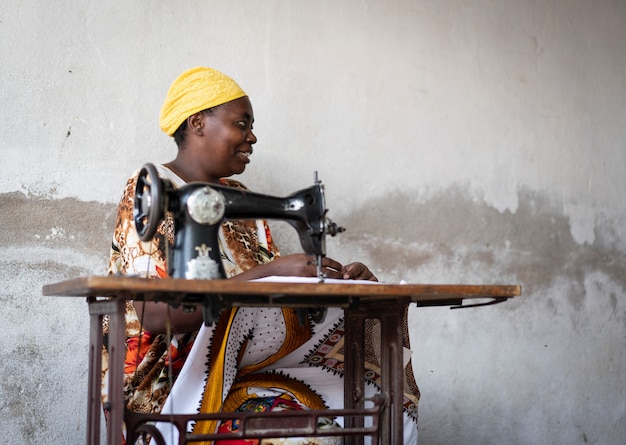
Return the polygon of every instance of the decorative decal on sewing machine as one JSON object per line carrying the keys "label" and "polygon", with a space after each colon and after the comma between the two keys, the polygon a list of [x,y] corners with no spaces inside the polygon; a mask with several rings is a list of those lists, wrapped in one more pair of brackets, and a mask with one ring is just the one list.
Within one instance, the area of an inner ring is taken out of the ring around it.
{"label": "decorative decal on sewing machine", "polygon": [[197,257],[187,262],[187,269],[185,275],[185,279],[216,279],[220,278],[219,266],[216,261],[209,257],[210,247],[203,243],[201,246],[196,246],[195,250],[199,252]]}

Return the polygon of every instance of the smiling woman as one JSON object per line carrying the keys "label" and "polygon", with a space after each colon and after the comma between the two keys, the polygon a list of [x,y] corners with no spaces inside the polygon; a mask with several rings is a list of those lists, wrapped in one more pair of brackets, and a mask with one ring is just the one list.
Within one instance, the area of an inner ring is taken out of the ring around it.
{"label": "smiling woman", "polygon": [[[202,311],[190,312],[161,303],[128,302],[126,309],[126,352],[124,389],[126,408],[133,412],[158,413],[162,411],[181,371],[198,366],[203,377],[193,390],[183,392],[191,395],[190,408],[193,412],[228,412],[256,410],[341,408],[342,403],[342,353],[318,357],[313,354],[331,341],[340,346],[343,335],[342,311],[333,312],[320,324],[310,317],[303,322],[292,308],[234,308],[225,310],[213,328],[200,330],[203,322]],[[211,68],[199,67],[182,73],[170,87],[161,111],[160,122],[163,131],[173,137],[178,147],[177,156],[171,162],[157,166],[158,174],[179,188],[190,182],[209,182],[245,189],[244,185],[229,177],[243,172],[249,163],[257,139],[253,132],[254,113],[250,99],[232,79]],[[265,220],[225,221],[218,234],[221,258],[227,277],[234,280],[249,280],[272,276],[316,277],[318,273],[317,265],[305,254],[280,256]],[[173,218],[167,216],[157,229],[153,238],[145,242],[140,239],[134,226],[133,209],[138,173],[128,180],[119,206],[109,268],[109,274],[132,274],[153,278],[167,278],[167,252],[174,244]],[[363,263],[343,264],[324,256],[321,266],[326,278],[378,281]],[[415,420],[419,395],[409,362],[406,367],[406,443],[415,444],[417,432]],[[195,426],[206,433],[237,430],[237,424],[200,422]],[[368,369],[378,369],[375,358]],[[108,397],[104,387],[103,400],[105,408]],[[377,379],[372,376],[371,383],[376,386]]]}
{"label": "smiling woman", "polygon": [[[252,131],[253,115],[252,106],[248,97],[242,97],[221,105],[201,111],[190,116],[175,134],[185,134],[180,144],[177,159],[165,165],[187,182],[194,181],[218,183],[222,178],[243,173],[253,151],[252,145],[258,141]],[[194,137],[189,137],[190,132]]]}

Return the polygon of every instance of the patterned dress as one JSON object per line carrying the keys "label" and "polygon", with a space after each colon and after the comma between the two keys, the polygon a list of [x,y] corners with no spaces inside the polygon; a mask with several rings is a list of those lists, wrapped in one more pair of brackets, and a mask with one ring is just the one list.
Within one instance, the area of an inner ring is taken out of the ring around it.
{"label": "patterned dress", "polygon": [[[343,408],[343,313],[341,309],[329,308],[324,321],[315,324],[310,317],[300,318],[295,310],[286,308],[232,308],[223,312],[218,322],[209,327],[203,326],[196,332],[173,335],[170,341],[163,335],[153,335],[143,330],[132,305],[127,304],[127,347],[124,390],[128,409],[139,412],[188,413],[207,412],[268,411],[291,409]],[[155,278],[166,277],[165,248],[173,242],[172,219],[164,220],[152,242],[144,243],[137,238],[132,219],[133,198],[137,175],[129,180],[120,205],[112,249],[110,273],[138,274]],[[229,221],[224,224],[219,238],[223,264],[228,276],[233,276],[257,265],[268,262],[279,255],[265,221]],[[414,445],[417,441],[417,406],[420,394],[414,380],[410,360],[407,359],[404,403],[405,425],[405,443]],[[377,393],[380,378],[379,354],[375,347],[380,335],[375,321],[368,325],[366,337],[366,392]],[[208,421],[195,423],[194,432],[232,431],[238,428],[237,423],[225,422],[219,425]],[[340,438],[295,438],[279,442],[286,444],[341,444]],[[159,173],[180,188],[185,183],[165,167],[159,166]],[[226,442],[248,444],[279,443],[274,441],[247,440]],[[163,437],[174,437],[175,433],[166,425],[161,425]],[[225,180],[224,185],[244,188],[238,181]],[[333,419],[320,419],[331,427],[336,425]],[[106,401],[106,387],[102,398]]]}

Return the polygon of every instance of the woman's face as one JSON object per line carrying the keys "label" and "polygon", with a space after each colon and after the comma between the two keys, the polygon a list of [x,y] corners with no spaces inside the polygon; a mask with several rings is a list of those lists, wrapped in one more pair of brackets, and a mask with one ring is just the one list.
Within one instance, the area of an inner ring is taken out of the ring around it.
{"label": "woman's face", "polygon": [[254,119],[252,106],[248,97],[242,97],[214,108],[211,112],[202,112],[203,130],[200,140],[200,150],[196,159],[201,165],[203,170],[211,180],[217,182],[221,178],[242,173],[249,162],[253,150],[252,146],[258,140],[252,131]]}

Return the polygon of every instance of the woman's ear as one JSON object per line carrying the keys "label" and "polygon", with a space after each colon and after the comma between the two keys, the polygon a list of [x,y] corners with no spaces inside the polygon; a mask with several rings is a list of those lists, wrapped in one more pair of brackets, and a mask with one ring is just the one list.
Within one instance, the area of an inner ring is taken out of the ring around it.
{"label": "woman's ear", "polygon": [[202,135],[203,130],[204,126],[204,116],[202,112],[198,112],[188,117],[187,121],[188,127],[190,131],[197,135]]}

